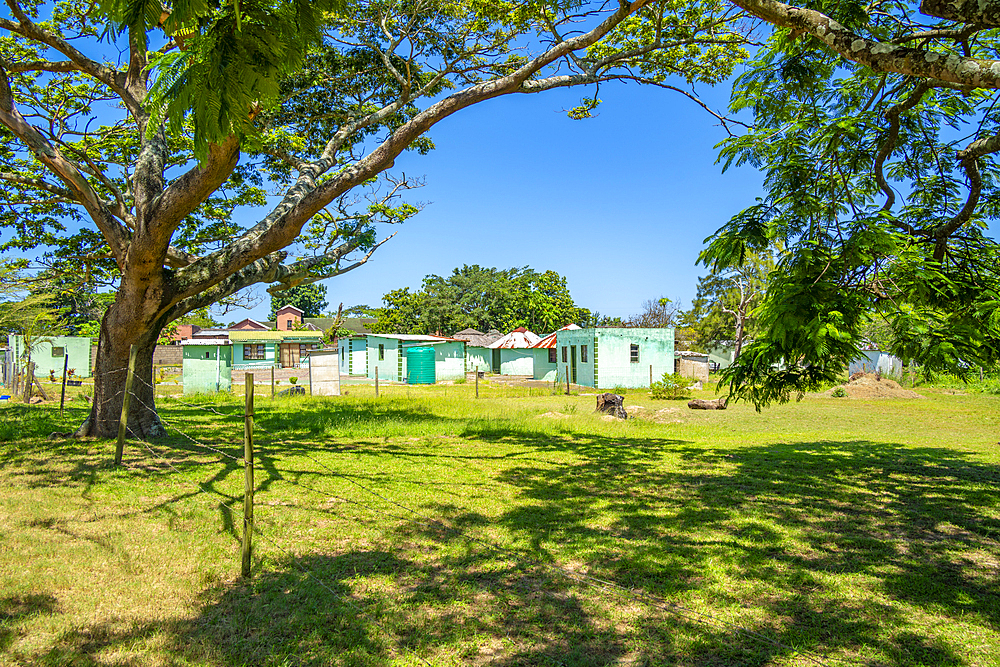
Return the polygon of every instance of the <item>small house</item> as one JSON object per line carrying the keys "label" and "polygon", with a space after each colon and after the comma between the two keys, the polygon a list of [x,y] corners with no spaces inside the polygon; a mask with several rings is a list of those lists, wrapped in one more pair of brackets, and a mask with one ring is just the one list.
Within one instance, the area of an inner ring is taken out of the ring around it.
{"label": "small house", "polygon": [[182,372],[183,394],[229,392],[232,388],[233,347],[228,338],[194,339],[181,341],[183,351]]}
{"label": "small house", "polygon": [[674,328],[588,328],[587,329],[563,330],[556,332],[557,357],[560,371],[569,373],[570,381],[583,386],[606,388],[622,387],[631,388],[649,387],[651,378],[656,382],[666,373],[671,375],[674,371]]}
{"label": "small house", "polygon": [[860,356],[849,364],[849,376],[859,372],[874,373],[878,372],[885,376],[901,376],[903,369],[902,360],[899,358],[888,353],[877,350],[862,351]]}
{"label": "small house", "polygon": [[234,347],[234,362],[237,369],[270,368],[270,367],[295,368],[302,367],[311,352],[323,348],[323,331],[278,331],[244,330],[242,331],[229,331],[228,336]]}
{"label": "small house", "polygon": [[[675,356],[674,373],[686,378],[708,382],[709,378],[709,369],[710,359],[709,354],[685,350],[675,352]],[[654,378],[654,380],[659,380],[659,378]]]}
{"label": "small house", "polygon": [[495,372],[498,365],[500,375],[522,375],[533,376],[534,352],[530,349],[542,339],[522,326],[490,344],[488,348],[492,351]]}
{"label": "small house", "polygon": [[411,347],[433,346],[435,353],[435,380],[459,379],[465,376],[465,343],[455,339],[437,336],[410,334],[370,334],[366,338],[368,377],[374,379],[377,369],[378,379],[395,382],[405,382],[407,377],[406,350]]}
{"label": "small house", "polygon": [[[35,377],[49,376],[51,372],[61,379],[66,358],[68,355],[68,369],[73,369],[74,377],[81,378],[91,377],[91,338],[72,336],[46,336],[37,341],[30,353],[30,361],[35,364]],[[9,335],[8,346],[13,363],[23,366],[28,358],[22,335]]]}
{"label": "small house", "polygon": [[533,380],[543,380],[551,382],[565,379],[565,374],[560,375],[559,370],[557,335],[559,331],[576,330],[582,328],[575,324],[570,324],[543,338],[531,348],[534,354],[533,365]]}

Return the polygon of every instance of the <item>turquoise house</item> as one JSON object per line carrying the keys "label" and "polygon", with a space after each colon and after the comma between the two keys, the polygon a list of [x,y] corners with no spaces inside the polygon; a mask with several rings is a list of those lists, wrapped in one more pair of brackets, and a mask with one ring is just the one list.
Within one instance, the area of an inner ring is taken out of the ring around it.
{"label": "turquoise house", "polygon": [[182,341],[183,353],[182,370],[183,394],[228,392],[232,390],[233,347],[227,339],[193,339]]}
{"label": "turquoise house", "polygon": [[570,324],[543,338],[531,347],[534,356],[533,363],[533,379],[551,382],[558,381],[565,381],[565,369],[561,370],[558,359],[557,336],[560,331],[579,330],[579,326],[575,324]]}
{"label": "turquoise house", "polygon": [[[65,356],[69,355],[68,368],[74,370],[74,377],[81,378],[91,377],[91,338],[71,336],[47,336],[38,341],[31,351],[30,358],[35,365],[35,376],[40,378],[53,372],[61,381]],[[20,366],[25,363],[27,355],[22,335],[9,335],[8,342],[12,361]]]}
{"label": "turquoise house", "polygon": [[607,389],[619,386],[629,388],[641,388],[649,386],[651,376],[657,382],[665,373],[674,374],[674,328],[590,328],[588,329],[564,330],[556,332],[557,363],[563,381],[568,370],[571,382],[584,386]]}
{"label": "turquoise house", "polygon": [[433,346],[435,351],[435,380],[452,380],[464,377],[466,368],[465,345],[463,341],[436,336],[408,334],[368,334],[366,344],[368,377],[374,379],[377,368],[379,381],[405,382],[407,377],[406,350],[411,347]]}
{"label": "turquoise house", "polygon": [[250,370],[258,368],[268,368],[276,367],[278,363],[278,350],[281,339],[280,332],[247,330],[241,331],[231,330],[229,334],[229,339],[232,343],[232,355],[234,366],[240,370]]}

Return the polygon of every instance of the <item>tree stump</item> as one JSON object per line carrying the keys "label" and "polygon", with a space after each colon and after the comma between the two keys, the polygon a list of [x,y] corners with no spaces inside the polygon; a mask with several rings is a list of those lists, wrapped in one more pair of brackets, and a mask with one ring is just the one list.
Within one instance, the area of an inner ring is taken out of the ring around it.
{"label": "tree stump", "polygon": [[624,400],[623,396],[611,393],[605,393],[597,395],[597,404],[596,411],[599,412],[612,415],[620,419],[627,419],[627,414],[623,406]]}
{"label": "tree stump", "polygon": [[692,409],[707,410],[725,410],[727,406],[727,399],[723,397],[721,398],[712,400],[696,399],[691,400],[688,404],[688,407]]}

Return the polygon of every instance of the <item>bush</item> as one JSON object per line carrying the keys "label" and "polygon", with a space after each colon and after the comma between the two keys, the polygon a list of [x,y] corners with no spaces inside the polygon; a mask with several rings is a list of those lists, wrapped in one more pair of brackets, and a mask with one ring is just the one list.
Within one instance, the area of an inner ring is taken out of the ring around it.
{"label": "bush", "polygon": [[663,378],[659,381],[653,383],[650,388],[650,396],[654,399],[667,399],[674,400],[687,398],[691,395],[688,386],[690,380],[677,373],[672,374],[664,373]]}
{"label": "bush", "polygon": [[839,398],[847,396],[847,392],[843,386],[838,386],[832,390],[831,396]]}
{"label": "bush", "polygon": [[298,378],[294,376],[289,378],[289,382],[294,385],[297,383]]}

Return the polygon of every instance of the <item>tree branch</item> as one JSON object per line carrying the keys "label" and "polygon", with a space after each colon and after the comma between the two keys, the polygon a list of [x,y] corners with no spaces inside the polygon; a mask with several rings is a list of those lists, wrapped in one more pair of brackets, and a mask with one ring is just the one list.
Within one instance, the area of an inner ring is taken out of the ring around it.
{"label": "tree branch", "polygon": [[920,11],[927,15],[968,24],[976,24],[992,27],[1000,27],[1000,3],[996,0],[921,0]]}

